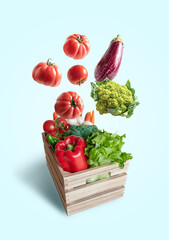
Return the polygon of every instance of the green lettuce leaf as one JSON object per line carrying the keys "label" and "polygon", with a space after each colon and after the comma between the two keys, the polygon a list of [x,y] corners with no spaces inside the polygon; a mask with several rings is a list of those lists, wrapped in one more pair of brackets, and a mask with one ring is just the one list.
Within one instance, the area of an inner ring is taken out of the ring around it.
{"label": "green lettuce leaf", "polygon": [[124,164],[127,160],[132,159],[132,155],[130,153],[122,152],[121,149],[124,144],[124,143],[123,139],[127,136],[124,135],[120,136],[116,133],[114,134],[103,131],[98,130],[97,132],[92,135],[86,140],[87,146],[85,150],[85,154],[89,157],[88,162],[90,166],[91,167],[95,167],[104,165],[112,163],[119,163],[119,167],[122,168],[124,167]]}

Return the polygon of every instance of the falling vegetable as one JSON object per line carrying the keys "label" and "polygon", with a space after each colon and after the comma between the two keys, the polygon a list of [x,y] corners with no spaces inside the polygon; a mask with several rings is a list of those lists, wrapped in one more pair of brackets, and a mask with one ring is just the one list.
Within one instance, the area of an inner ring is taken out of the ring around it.
{"label": "falling vegetable", "polygon": [[134,110],[139,103],[136,96],[135,95],[135,89],[132,88],[129,79],[124,86],[117,83],[115,81],[111,81],[108,79],[106,79],[102,82],[91,83],[92,89],[91,93],[91,97],[97,102],[96,105],[96,109],[101,115],[103,114],[110,113],[115,116],[123,116],[127,118],[131,117],[132,113],[133,114]]}
{"label": "falling vegetable", "polygon": [[88,76],[88,72],[86,68],[84,66],[80,65],[76,65],[72,67],[68,70],[67,75],[67,77],[70,82],[75,85],[79,85],[79,86],[85,82],[87,80]]}
{"label": "falling vegetable", "polygon": [[60,95],[57,99],[54,108],[55,106],[55,112],[60,116],[67,119],[73,119],[79,117],[82,113],[84,109],[84,106],[82,98],[75,92],[69,91],[70,92],[65,92]]}
{"label": "falling vegetable", "polygon": [[33,79],[37,82],[44,85],[52,87],[55,87],[59,85],[61,81],[62,77],[62,74],[58,66],[57,66],[53,63],[52,63],[50,58],[46,61],[48,62],[42,62],[36,65],[33,70],[32,75]]}
{"label": "falling vegetable", "polygon": [[109,47],[97,65],[95,69],[95,79],[100,82],[105,80],[107,77],[110,80],[114,79],[118,72],[120,67],[123,53],[123,42],[119,35],[116,36],[111,42]]}
{"label": "falling vegetable", "polygon": [[63,49],[66,55],[74,59],[82,59],[88,54],[90,50],[90,46],[89,41],[85,35],[75,34],[74,34],[70,36],[66,39],[65,45],[64,43]]}

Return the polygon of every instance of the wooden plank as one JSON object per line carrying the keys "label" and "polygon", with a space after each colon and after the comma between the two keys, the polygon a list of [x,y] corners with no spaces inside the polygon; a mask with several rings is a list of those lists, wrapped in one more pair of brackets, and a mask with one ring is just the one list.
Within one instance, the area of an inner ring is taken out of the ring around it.
{"label": "wooden plank", "polygon": [[49,162],[47,162],[47,165],[53,180],[59,195],[61,199],[61,200],[66,212],[67,212],[67,206],[61,192],[59,186],[58,187],[58,182],[57,182],[55,174],[53,172]]}
{"label": "wooden plank", "polygon": [[54,167],[55,171],[59,178],[62,185],[64,186],[64,179],[62,174],[61,173],[59,167],[58,169],[58,164],[56,159],[55,158],[54,154],[51,149],[47,146],[43,146],[45,147],[45,150],[46,156],[47,154],[50,159]]}
{"label": "wooden plank", "polygon": [[[45,150],[49,152],[50,157],[53,158],[53,162],[55,166],[59,170],[61,177],[63,180],[65,184],[65,188],[67,189],[81,185],[85,184],[87,178],[93,177],[97,175],[102,174],[109,172],[111,175],[111,176],[125,172],[128,170],[129,162],[129,161],[126,162],[124,168],[122,169],[119,168],[118,164],[111,164],[89,169],[82,171],[74,173],[65,172],[59,165],[56,160],[54,154],[52,150],[47,144],[45,140],[45,135],[46,134],[42,133],[45,149]],[[72,186],[72,187],[69,186],[73,185]]]}
{"label": "wooden plank", "polygon": [[125,168],[121,169],[119,168],[118,164],[111,164],[98,167],[92,168],[90,168],[86,170],[74,173],[72,173],[64,177],[65,186],[69,186],[71,182],[75,182],[80,180],[81,179],[84,183],[84,178],[85,180],[91,177],[93,177],[97,175],[105,173],[110,172],[112,176],[117,174],[120,173],[126,172],[128,168],[129,162],[128,160],[125,164]]}
{"label": "wooden plank", "polygon": [[122,197],[124,193],[124,186],[119,188],[113,189],[112,190],[112,191],[105,192],[104,194],[98,194],[94,196],[92,196],[83,201],[78,201],[67,206],[67,214],[68,216],[88,209],[99,205],[116,199]]}
{"label": "wooden plank", "polygon": [[[65,190],[68,191],[76,187],[81,186],[86,184],[86,179],[87,181],[86,175],[85,177],[81,177],[81,178],[69,181],[66,181],[65,179]],[[128,171],[128,165],[129,165],[127,162],[123,169],[121,169],[118,167],[119,168],[114,168],[114,165],[112,169],[107,172],[104,172],[104,168],[103,171],[101,174],[108,173],[111,175],[109,176],[114,176],[119,174],[126,173],[127,169]],[[92,171],[89,178],[95,176],[99,175],[100,174],[95,175],[94,176]]]}
{"label": "wooden plank", "polygon": [[64,171],[59,165],[57,162],[57,160],[55,158],[53,150],[48,146],[46,141],[45,138],[45,133],[42,133],[43,143],[44,141],[45,152],[47,150],[52,158],[56,161],[57,165],[57,169],[58,168],[60,173],[63,179],[63,176],[67,176],[68,173],[69,175],[69,173]]}
{"label": "wooden plank", "polygon": [[65,191],[64,187],[61,183],[59,177],[58,179],[58,175],[57,175],[52,163],[48,155],[47,156],[47,164],[49,164],[54,176],[56,181],[57,181],[57,184],[59,188],[61,193],[62,193],[62,196],[64,200],[66,199],[65,196]]}
{"label": "wooden plank", "polygon": [[86,197],[109,190],[110,190],[117,187],[125,185],[127,176],[126,172],[122,174],[115,176],[113,176],[110,178],[98,181],[75,188],[70,191],[66,191],[65,193],[65,197],[66,201],[67,204],[83,198]]}

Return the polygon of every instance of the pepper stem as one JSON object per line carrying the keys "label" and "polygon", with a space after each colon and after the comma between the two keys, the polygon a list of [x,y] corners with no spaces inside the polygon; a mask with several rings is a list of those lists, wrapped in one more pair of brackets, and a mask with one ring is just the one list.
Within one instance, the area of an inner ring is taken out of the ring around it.
{"label": "pepper stem", "polygon": [[74,145],[68,144],[66,148],[66,150],[69,150],[73,151],[74,147]]}

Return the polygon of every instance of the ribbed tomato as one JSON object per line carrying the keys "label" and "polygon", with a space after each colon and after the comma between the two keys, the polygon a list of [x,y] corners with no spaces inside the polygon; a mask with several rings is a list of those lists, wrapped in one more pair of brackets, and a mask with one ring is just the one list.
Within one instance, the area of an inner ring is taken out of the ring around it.
{"label": "ribbed tomato", "polygon": [[61,71],[60,71],[59,67],[52,63],[51,62],[49,58],[47,61],[48,62],[42,62],[36,65],[34,69],[33,68],[32,76],[35,81],[41,84],[53,87],[55,87],[59,85],[61,81],[62,75]]}
{"label": "ribbed tomato", "polygon": [[89,53],[90,47],[89,41],[85,35],[74,34],[70,36],[66,39],[65,45],[64,43],[63,49],[66,55],[74,59],[82,59]]}
{"label": "ribbed tomato", "polygon": [[79,95],[75,92],[69,91],[70,92],[65,92],[63,93],[57,98],[55,106],[55,112],[60,116],[67,119],[73,119],[79,117],[82,113],[84,109],[84,106],[83,101]]}

